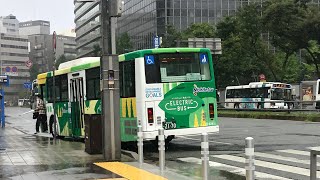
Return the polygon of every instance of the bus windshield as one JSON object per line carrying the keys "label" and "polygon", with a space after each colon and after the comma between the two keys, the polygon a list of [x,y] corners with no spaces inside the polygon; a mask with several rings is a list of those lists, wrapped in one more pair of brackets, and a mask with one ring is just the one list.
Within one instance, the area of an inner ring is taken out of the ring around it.
{"label": "bus windshield", "polygon": [[211,79],[208,55],[205,53],[169,53],[165,54],[145,55],[145,61],[146,83],[156,83],[177,82],[198,81],[205,80],[209,80]]}
{"label": "bus windshield", "polygon": [[291,89],[284,89],[278,88],[274,88],[273,90],[272,88],[271,99],[272,100],[291,100],[292,96],[291,98]]}

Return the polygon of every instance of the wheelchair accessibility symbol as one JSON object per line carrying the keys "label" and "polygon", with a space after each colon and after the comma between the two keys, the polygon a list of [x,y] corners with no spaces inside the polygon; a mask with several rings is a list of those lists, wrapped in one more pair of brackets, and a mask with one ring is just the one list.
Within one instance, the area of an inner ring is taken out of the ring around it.
{"label": "wheelchair accessibility symbol", "polygon": [[208,58],[207,54],[200,54],[200,62],[201,64],[205,64],[208,63]]}
{"label": "wheelchair accessibility symbol", "polygon": [[153,55],[147,55],[149,56],[145,56],[145,59],[146,65],[151,65],[155,64],[154,57]]}

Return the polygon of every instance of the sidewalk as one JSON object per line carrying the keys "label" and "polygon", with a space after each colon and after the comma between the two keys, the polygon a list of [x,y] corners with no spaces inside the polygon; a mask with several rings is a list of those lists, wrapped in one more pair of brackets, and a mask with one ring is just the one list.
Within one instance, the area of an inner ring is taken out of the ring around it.
{"label": "sidewalk", "polygon": [[[93,164],[97,162],[104,162],[102,155],[90,155],[83,151],[85,147],[84,143],[59,140],[54,140],[49,133],[40,133],[34,136],[35,128],[35,120],[32,119],[32,113],[25,113],[31,110],[27,108],[11,107],[6,107],[6,127],[0,130],[0,178],[11,179],[28,179],[32,180],[43,179],[47,180],[56,179],[103,179],[114,178],[137,179],[136,177],[142,177],[140,179],[146,179],[144,175],[149,173],[155,177],[162,178],[157,166],[146,164],[140,165],[133,159],[126,155],[122,155],[122,163],[114,165],[102,163],[102,166]],[[189,178],[175,173],[167,169],[163,175],[165,179],[184,180]],[[124,174],[129,169],[131,169],[132,174]],[[116,169],[122,169],[122,172]]]}

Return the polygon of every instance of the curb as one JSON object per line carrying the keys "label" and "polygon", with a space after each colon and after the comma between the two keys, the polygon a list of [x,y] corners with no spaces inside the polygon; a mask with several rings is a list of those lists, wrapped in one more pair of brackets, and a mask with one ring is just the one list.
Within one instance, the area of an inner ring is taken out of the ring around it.
{"label": "curb", "polygon": [[138,159],[138,154],[136,152],[125,150],[121,150],[122,155],[125,155],[132,159],[137,161]]}

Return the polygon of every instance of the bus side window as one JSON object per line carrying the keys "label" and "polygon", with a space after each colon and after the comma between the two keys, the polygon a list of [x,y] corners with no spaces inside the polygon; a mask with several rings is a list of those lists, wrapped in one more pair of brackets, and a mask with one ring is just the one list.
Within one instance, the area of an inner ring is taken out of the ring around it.
{"label": "bus side window", "polygon": [[47,98],[49,103],[52,103],[53,101],[53,78],[51,77],[50,76],[47,80]]}
{"label": "bus side window", "polygon": [[160,83],[161,81],[160,76],[161,78],[160,71],[160,64],[159,59],[157,55],[154,55],[154,63],[152,64],[146,64],[145,62],[145,71],[146,83],[149,84],[156,83]]}
{"label": "bus side window", "polygon": [[233,98],[232,92],[234,91],[232,89],[228,89],[226,92],[226,98]]}
{"label": "bus side window", "polygon": [[121,62],[119,68],[120,72],[120,96],[121,98],[134,97],[136,96],[135,85],[135,61],[131,60],[133,61],[127,61]]}
{"label": "bus side window", "polygon": [[235,89],[234,94],[235,99],[236,98],[240,98],[240,90],[239,89]]}
{"label": "bus side window", "polygon": [[87,100],[92,100],[101,98],[100,97],[100,71],[99,67],[95,68],[86,70],[86,94],[87,92],[86,96]]}

